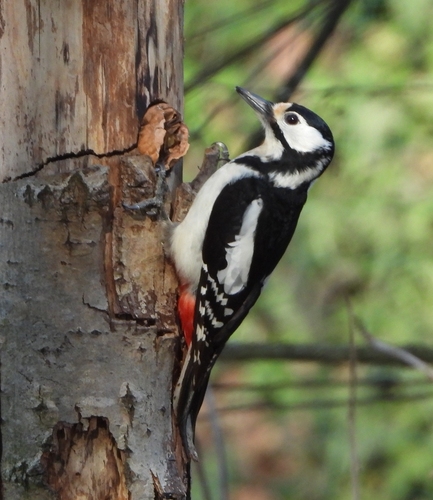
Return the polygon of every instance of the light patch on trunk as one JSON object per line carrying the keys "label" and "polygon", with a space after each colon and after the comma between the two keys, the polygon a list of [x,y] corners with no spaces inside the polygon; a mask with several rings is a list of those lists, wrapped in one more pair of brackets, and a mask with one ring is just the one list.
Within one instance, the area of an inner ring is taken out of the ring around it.
{"label": "light patch on trunk", "polygon": [[259,216],[263,207],[263,200],[259,198],[252,201],[245,211],[240,231],[233,242],[230,243],[226,250],[226,255],[227,267],[217,273],[218,281],[224,285],[224,292],[229,295],[238,293],[245,288],[247,283],[254,250],[254,238]]}

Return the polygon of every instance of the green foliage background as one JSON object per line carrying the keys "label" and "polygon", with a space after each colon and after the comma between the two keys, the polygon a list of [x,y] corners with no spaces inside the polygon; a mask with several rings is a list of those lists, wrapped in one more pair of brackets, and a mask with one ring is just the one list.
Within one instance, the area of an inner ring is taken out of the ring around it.
{"label": "green foliage background", "polygon": [[[311,190],[294,239],[259,302],[234,337],[238,340],[264,341],[348,343],[349,323],[345,296],[350,295],[354,311],[375,337],[394,344],[415,343],[431,344],[433,324],[433,2],[429,0],[354,0],[327,46],[292,98],[322,115],[333,131],[337,148],[336,157],[326,173]],[[348,387],[334,383],[348,381],[347,368],[263,362],[240,366],[217,365],[217,380],[234,382],[291,384],[277,391],[219,391],[218,406],[261,403],[280,409],[257,412],[227,412],[222,414],[228,442],[231,498],[246,499],[346,500],[351,497],[351,464],[347,412]],[[425,500],[433,498],[433,400],[422,376],[407,369],[358,368],[358,376],[369,383],[358,386],[357,397],[383,401],[356,407],[356,442],[360,468],[359,479],[360,498],[380,500]],[[258,124],[254,114],[233,91],[238,84],[271,100],[286,77],[283,55],[290,57],[290,52],[280,52],[276,68],[261,64],[273,51],[269,42],[187,91],[184,116],[192,134],[192,147],[186,159],[187,176],[193,177],[205,147],[215,141],[225,141],[233,157],[244,150]],[[187,0],[185,24],[185,79],[187,87],[203,69],[219,62],[307,4],[301,1],[218,0]],[[323,1],[300,23],[285,45],[294,51],[318,28]],[[215,459],[211,444],[203,451],[215,498],[219,498]],[[292,409],[299,402],[342,401],[342,405],[332,409]],[[314,387],[301,385],[304,380],[320,380],[325,382]],[[206,446],[209,429],[204,422],[200,436]],[[258,446],[267,436],[273,445]],[[203,498],[197,486],[193,498]]]}

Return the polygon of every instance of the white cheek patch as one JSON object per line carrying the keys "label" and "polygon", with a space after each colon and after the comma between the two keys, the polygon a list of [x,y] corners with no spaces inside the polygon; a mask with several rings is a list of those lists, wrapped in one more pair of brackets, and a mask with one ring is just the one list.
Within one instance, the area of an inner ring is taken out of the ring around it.
{"label": "white cheek patch", "polygon": [[278,124],[289,146],[296,151],[303,153],[312,152],[322,149],[325,150],[330,150],[332,147],[332,143],[324,138],[320,132],[315,128],[310,126],[303,117],[296,113],[299,119],[299,123],[295,125],[289,125],[282,118]]}
{"label": "white cheek patch", "polygon": [[259,216],[263,208],[263,200],[260,198],[252,201],[245,211],[240,231],[236,236],[234,241],[230,243],[226,250],[226,255],[227,267],[217,273],[218,281],[223,284],[225,293],[229,295],[235,294],[244,289],[247,283],[254,250],[254,238]]}

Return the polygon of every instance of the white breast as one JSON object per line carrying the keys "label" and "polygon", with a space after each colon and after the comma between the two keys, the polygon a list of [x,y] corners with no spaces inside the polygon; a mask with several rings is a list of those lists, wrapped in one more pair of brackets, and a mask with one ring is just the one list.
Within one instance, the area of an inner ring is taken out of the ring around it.
{"label": "white breast", "polygon": [[198,193],[186,217],[174,230],[171,239],[171,255],[182,282],[190,284],[191,292],[195,292],[199,281],[202,264],[202,249],[204,237],[214,203],[224,187],[229,184],[247,176],[257,176],[261,175],[245,165],[229,162],[212,175]]}

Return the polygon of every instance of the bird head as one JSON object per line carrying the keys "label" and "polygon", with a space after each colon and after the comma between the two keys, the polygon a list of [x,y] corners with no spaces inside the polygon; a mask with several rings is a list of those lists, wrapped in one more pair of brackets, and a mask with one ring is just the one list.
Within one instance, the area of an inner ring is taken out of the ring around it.
{"label": "bird head", "polygon": [[259,96],[240,87],[235,88],[241,96],[252,108],[258,116],[265,130],[265,139],[262,145],[246,154],[252,154],[261,158],[263,162],[271,162],[280,161],[286,165],[286,169],[297,172],[301,170],[314,169],[318,175],[312,175],[312,180],[320,175],[331,161],[334,153],[334,142],[331,130],[322,118],[307,108],[295,103],[273,103]]}

